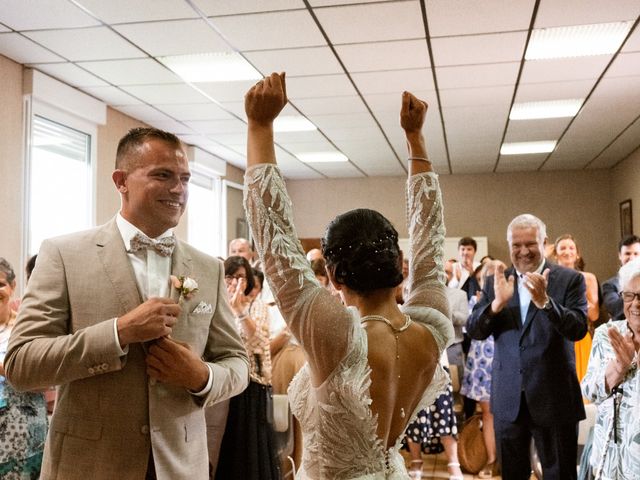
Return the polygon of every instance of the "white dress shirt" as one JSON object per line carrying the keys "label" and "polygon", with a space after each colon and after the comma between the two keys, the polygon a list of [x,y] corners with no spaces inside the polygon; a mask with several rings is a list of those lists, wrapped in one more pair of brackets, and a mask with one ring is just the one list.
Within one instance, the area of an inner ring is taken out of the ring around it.
{"label": "white dress shirt", "polygon": [[[517,285],[520,303],[521,321],[522,325],[525,323],[528,310],[532,297],[530,292],[525,285],[525,281],[524,274],[515,270],[518,277]],[[544,263],[544,259],[534,273],[541,273],[545,262]]]}

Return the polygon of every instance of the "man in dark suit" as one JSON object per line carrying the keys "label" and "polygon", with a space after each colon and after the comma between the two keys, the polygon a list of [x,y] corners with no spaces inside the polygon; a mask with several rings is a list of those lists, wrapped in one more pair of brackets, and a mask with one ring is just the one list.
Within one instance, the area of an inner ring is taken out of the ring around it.
{"label": "man in dark suit", "polygon": [[[618,275],[616,275],[602,283],[603,302],[612,320],[622,320],[626,318],[623,312],[623,302],[620,296],[620,287]],[[628,235],[621,240],[619,244],[619,255],[620,265],[622,266],[637,257],[640,257],[640,237],[633,235]]]}
{"label": "man in dark suit", "polygon": [[570,480],[576,478],[577,424],[585,415],[575,367],[574,342],[583,338],[587,332],[585,281],[579,272],[545,262],[543,255],[546,238],[546,227],[541,220],[529,213],[517,217],[509,224],[507,235],[513,266],[505,271],[504,266],[497,266],[495,276],[487,278],[481,299],[468,320],[467,329],[472,338],[484,339],[493,334],[495,341],[495,354],[493,362],[491,403],[494,416],[497,447],[502,459],[502,475],[505,480],[528,480],[530,476],[529,446],[532,436],[542,464],[544,480]]}

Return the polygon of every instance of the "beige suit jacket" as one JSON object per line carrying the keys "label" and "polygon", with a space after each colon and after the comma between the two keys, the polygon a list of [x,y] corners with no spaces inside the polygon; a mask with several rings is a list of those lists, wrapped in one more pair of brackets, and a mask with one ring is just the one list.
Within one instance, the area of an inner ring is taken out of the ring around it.
{"label": "beige suit jacket", "polygon": [[[206,432],[203,408],[242,392],[248,383],[248,363],[244,347],[234,325],[227,299],[222,263],[180,241],[172,255],[172,274],[189,276],[197,280],[200,290],[185,303],[171,337],[190,344],[213,369],[213,387],[206,397],[194,397],[186,389],[152,381],[146,376],[144,344],[131,344],[127,355],[120,357],[115,342],[113,321],[143,302],[117,224],[113,221],[100,227],[43,242],[36,267],[26,291],[5,359],[7,378],[18,390],[34,390],[58,384],[58,399],[46,445],[41,478],[71,480],[144,479],[151,447],[158,480],[208,479],[208,465]],[[192,312],[201,302],[211,305],[211,313]]]}

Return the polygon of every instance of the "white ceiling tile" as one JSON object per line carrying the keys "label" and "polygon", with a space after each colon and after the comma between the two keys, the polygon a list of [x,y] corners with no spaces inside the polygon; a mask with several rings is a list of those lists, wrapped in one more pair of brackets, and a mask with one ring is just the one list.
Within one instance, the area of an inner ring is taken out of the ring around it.
{"label": "white ceiling tile", "polygon": [[293,143],[287,146],[287,150],[293,154],[304,153],[318,152],[331,151],[335,151],[335,147],[325,139],[321,139],[323,140],[313,142]]}
{"label": "white ceiling tile", "polygon": [[618,55],[609,69],[605,74],[605,78],[620,76],[640,76],[640,52],[635,52],[633,53],[622,53]]}
{"label": "white ceiling tile", "polygon": [[254,50],[266,50],[282,48],[293,48],[317,46],[326,46],[326,41],[308,11],[304,10],[293,10],[274,13],[265,13],[237,16],[218,17],[211,20],[224,37],[237,49],[241,51]]}
{"label": "white ceiling tile", "polygon": [[215,100],[219,102],[238,101],[244,101],[244,96],[247,92],[255,83],[255,81],[237,81],[233,82],[211,82],[195,83],[194,85]]}
{"label": "white ceiling tile", "polygon": [[15,30],[53,29],[83,27],[98,25],[98,21],[94,19],[72,3],[67,1],[51,0],[1,0],[0,5],[0,21]]}
{"label": "white ceiling tile", "polygon": [[325,138],[317,129],[312,131],[290,132],[275,132],[274,137],[275,141],[279,144],[283,145],[287,145],[295,143],[299,143],[321,141]]}
{"label": "white ceiling tile", "polygon": [[246,123],[240,120],[233,118],[235,119],[221,120],[199,121],[191,121],[185,122],[187,125],[197,132],[207,135],[215,139],[215,134],[236,133],[246,133],[247,127]]}
{"label": "white ceiling tile", "polygon": [[86,9],[106,23],[144,22],[174,19],[181,19],[194,18],[198,17],[197,12],[189,6],[187,2],[172,0],[138,0],[134,2],[127,0],[78,0]]}
{"label": "white ceiling tile", "polygon": [[358,165],[366,174],[367,176],[374,177],[389,177],[406,176],[406,173],[398,163],[394,164],[390,164],[382,166],[366,165],[362,166]]}
{"label": "white ceiling tile", "polygon": [[640,3],[636,0],[616,0],[614,4],[599,0],[564,0],[562,1],[542,1],[537,14],[535,28],[602,23],[630,20],[635,20],[640,13]]}
{"label": "white ceiling tile", "polygon": [[244,0],[194,0],[195,5],[201,9],[206,16],[233,15],[260,12],[299,9],[304,9],[305,7],[303,0],[270,0],[266,1]]}
{"label": "white ceiling tile", "polygon": [[640,28],[636,27],[634,31],[631,34],[627,41],[622,48],[622,52],[636,52],[640,51]]}
{"label": "white ceiling tile", "polygon": [[533,154],[529,155],[515,155],[505,156],[501,155],[499,161],[496,172],[501,173],[531,171],[536,171],[540,166],[546,157],[546,154]]}
{"label": "white ceiling tile", "polygon": [[12,30],[8,28],[1,24],[0,25],[0,33],[6,32],[10,32]]}
{"label": "white ceiling tile", "polygon": [[492,171],[495,162],[487,162],[476,164],[471,164],[462,162],[458,162],[452,165],[453,172],[458,175],[465,175],[484,174]]}
{"label": "white ceiling tile", "polygon": [[202,19],[194,20],[180,20],[130,24],[113,26],[115,29],[152,56],[161,56],[217,52],[228,52],[232,51],[231,47]]}
{"label": "white ceiling tile", "polygon": [[549,119],[538,119],[510,121],[508,125],[507,133],[505,137],[505,142],[540,141],[558,139],[572,118],[551,118]]}
{"label": "white ceiling tile", "polygon": [[24,33],[30,38],[71,61],[95,60],[127,58],[136,58],[145,56],[143,52],[106,27],[81,28],[80,29],[36,31]]}
{"label": "white ceiling tile", "polygon": [[329,178],[349,178],[362,177],[364,176],[354,165],[349,162],[337,162],[333,163],[319,163],[311,164],[315,169]]}
{"label": "white ceiling tile", "polygon": [[122,86],[122,89],[149,104],[173,104],[196,103],[206,103],[210,102],[206,97],[186,84],[167,84],[163,85]]}
{"label": "white ceiling tile", "polygon": [[114,60],[91,62],[80,62],[77,64],[105,80],[115,85],[140,85],[151,84],[180,83],[181,79],[171,71],[154,60],[147,58],[123,60]]}
{"label": "white ceiling tile", "polygon": [[514,32],[451,37],[433,38],[431,43],[436,66],[471,65],[521,61],[523,55],[527,32]]}
{"label": "white ceiling tile", "polygon": [[370,127],[359,127],[349,128],[345,127],[339,128],[331,128],[323,129],[323,133],[329,137],[329,139],[335,143],[339,143],[345,141],[363,140],[365,141],[382,135],[380,128],[376,126]]}
{"label": "white ceiling tile", "polygon": [[586,98],[593,87],[595,83],[595,79],[579,80],[567,82],[552,82],[538,83],[520,84],[517,91],[515,103],[524,102],[546,100],[554,100],[578,98]]}
{"label": "white ceiling tile", "polygon": [[511,102],[514,91],[514,86],[502,86],[475,88],[440,89],[440,98],[443,107],[471,106],[494,105],[509,106]]}
{"label": "white ceiling tile", "polygon": [[340,44],[395,40],[425,38],[425,34],[419,2],[414,1],[332,7],[314,10],[332,44]]}
{"label": "white ceiling tile", "polygon": [[605,111],[609,110],[609,115],[618,115],[622,112],[630,109],[634,111],[640,111],[640,76],[627,76],[623,77],[618,77],[604,78],[598,85],[586,105],[591,108],[596,106]]}
{"label": "white ceiling tile", "polygon": [[460,107],[444,108],[443,112],[445,129],[450,147],[456,143],[463,145],[470,145],[474,143],[490,144],[493,142],[499,142],[506,124],[507,117],[509,110],[508,106],[482,106],[480,107]]}
{"label": "white ceiling tile", "polygon": [[357,113],[366,112],[366,108],[359,96],[345,96],[343,97],[334,97],[316,98],[298,99],[295,103],[298,108],[307,116],[313,115],[334,114]]}
{"label": "white ceiling tile", "polygon": [[[215,138],[216,141],[221,144],[229,147],[230,149],[232,145],[234,150],[242,152],[246,152],[247,132],[229,133],[217,133],[209,135],[210,137]],[[243,146],[239,149],[238,146]]]}
{"label": "white ceiling tile", "polygon": [[424,69],[381,71],[356,73],[352,74],[352,78],[361,93],[365,94],[388,93],[395,93],[399,95],[401,91],[415,91],[434,90],[433,76],[431,69],[426,68]]}
{"label": "white ceiling tile", "polygon": [[212,154],[217,156],[222,159],[240,168],[246,168],[246,160],[245,156],[233,150],[222,145],[213,142],[207,143],[205,148],[205,146],[201,147]]}
{"label": "white ceiling tile", "polygon": [[472,9],[467,2],[444,0],[431,0],[425,2],[431,37],[461,35],[496,32],[505,32],[517,30],[528,30],[535,0],[511,0],[507,2],[503,0],[484,0],[473,4]]}
{"label": "white ceiling tile", "polygon": [[519,66],[519,62],[513,62],[511,63],[505,63],[481,65],[471,65],[439,67],[435,70],[439,88],[443,89],[448,88],[470,88],[501,85],[513,85],[517,77]]}
{"label": "white ceiling tile", "polygon": [[65,60],[30,40],[17,33],[0,33],[0,54],[1,54],[19,63],[25,64],[49,62],[61,62]]}
{"label": "white ceiling tile", "polygon": [[342,68],[329,47],[314,47],[310,48],[290,49],[267,51],[248,52],[243,55],[263,74],[269,74],[275,71],[285,71],[288,76],[305,76],[344,73]]}
{"label": "white ceiling tile", "polygon": [[595,56],[557,59],[535,60],[527,60],[524,65],[521,78],[521,83],[561,82],[566,81],[582,80],[599,77],[613,56],[609,55],[599,55]]}
{"label": "white ceiling tile", "polygon": [[72,86],[78,87],[93,86],[108,86],[108,83],[102,80],[72,63],[52,63],[50,64],[37,64],[32,67],[43,72],[55,78]]}
{"label": "white ceiling tile", "polygon": [[172,120],[169,116],[148,105],[141,104],[139,105],[134,105],[120,106],[116,107],[117,110],[139,120],[146,122],[157,121],[157,120],[168,121]]}
{"label": "white ceiling tile", "polygon": [[[398,119],[401,105],[401,98],[400,91],[396,93],[372,94],[364,95],[365,100],[375,114],[379,115],[391,112],[394,121]],[[435,91],[420,91],[414,90],[412,93],[417,97],[425,102],[430,106],[437,108],[437,99]]]}
{"label": "white ceiling tile", "polygon": [[182,121],[203,120],[222,120],[232,118],[234,116],[227,112],[217,105],[212,103],[202,103],[198,104],[157,104],[156,107],[175,119]]}
{"label": "white ceiling tile", "polygon": [[329,131],[333,130],[359,128],[377,128],[371,116],[368,112],[363,112],[359,113],[339,114],[312,115],[308,117],[313,123],[321,129]]}
{"label": "white ceiling tile", "polygon": [[404,40],[402,41],[378,42],[361,44],[341,45],[335,47],[339,56],[348,70],[352,72],[374,71],[404,69],[423,68],[430,67],[427,45],[425,40]]}
{"label": "white ceiling tile", "polygon": [[640,147],[640,120],[637,120],[632,124],[605,150],[590,164],[588,168],[610,168],[628,156]]}
{"label": "white ceiling tile", "polygon": [[359,3],[367,4],[380,3],[382,0],[309,0],[309,4],[313,7],[323,7],[340,5],[361,4]]}
{"label": "white ceiling tile", "polygon": [[109,86],[107,87],[83,87],[82,90],[99,99],[112,106],[129,105],[138,105],[143,103],[141,100],[137,99],[116,87]]}
{"label": "white ceiling tile", "polygon": [[338,96],[356,95],[356,91],[346,75],[344,74],[338,74],[336,75],[322,75],[316,76],[294,77],[287,76],[286,80],[287,88],[287,95],[290,100],[295,100],[303,98],[312,98]]}

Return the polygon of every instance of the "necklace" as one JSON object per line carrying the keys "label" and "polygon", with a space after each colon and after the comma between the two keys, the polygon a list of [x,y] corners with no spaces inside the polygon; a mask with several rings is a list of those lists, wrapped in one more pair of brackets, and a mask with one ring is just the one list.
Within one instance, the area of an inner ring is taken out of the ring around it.
{"label": "necklace", "polygon": [[[399,352],[399,336],[402,332],[406,331],[412,322],[410,316],[405,314],[405,323],[399,328],[394,326],[391,321],[384,317],[380,315],[368,315],[361,318],[361,325],[369,321],[377,321],[382,322],[388,325],[391,329],[394,334],[395,339],[396,353],[396,364],[400,357]],[[400,417],[405,419],[405,412],[404,408],[400,408]],[[398,379],[400,379],[402,375],[398,374]]]}

